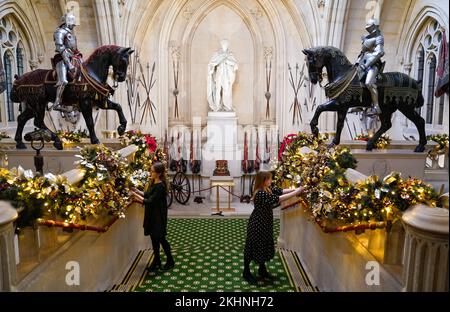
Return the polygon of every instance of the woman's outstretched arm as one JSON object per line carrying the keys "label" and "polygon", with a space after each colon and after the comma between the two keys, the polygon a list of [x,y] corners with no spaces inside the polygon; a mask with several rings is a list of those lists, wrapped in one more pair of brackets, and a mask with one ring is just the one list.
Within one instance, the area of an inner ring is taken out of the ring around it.
{"label": "woman's outstretched arm", "polygon": [[279,198],[279,202],[281,202],[298,195],[303,191],[303,188],[301,187],[299,187],[289,192],[285,193],[284,192],[286,190],[283,190],[283,195],[282,194]]}

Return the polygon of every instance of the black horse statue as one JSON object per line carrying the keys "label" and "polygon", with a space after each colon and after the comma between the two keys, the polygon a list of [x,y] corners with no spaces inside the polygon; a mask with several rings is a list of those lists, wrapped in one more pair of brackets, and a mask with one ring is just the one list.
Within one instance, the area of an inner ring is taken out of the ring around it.
{"label": "black horse statue", "polygon": [[[125,132],[127,122],[120,105],[109,100],[109,96],[115,91],[106,83],[110,66],[113,70],[113,77],[116,82],[123,82],[126,78],[127,69],[129,62],[129,56],[135,51],[130,48],[126,48],[114,45],[106,45],[98,48],[83,63],[77,64],[75,74],[71,75],[71,80],[64,90],[62,103],[73,107],[81,112],[85,120],[90,136],[91,144],[100,144],[95,132],[92,110],[95,106],[102,109],[111,109],[117,112],[120,124],[117,130],[120,136]],[[18,124],[15,137],[16,148],[21,149],[27,148],[22,140],[22,132],[27,121],[34,117],[34,124],[37,128],[50,131],[56,149],[62,149],[62,143],[56,134],[48,129],[44,122],[44,117],[48,102],[55,102],[56,92],[56,78],[54,70],[37,69],[16,78],[11,91],[11,101],[22,104],[22,111],[18,118]]]}
{"label": "black horse statue", "polygon": [[[329,83],[324,86],[326,95],[330,100],[326,103],[318,106],[310,123],[312,134],[319,135],[318,122],[320,114],[325,111],[336,111],[338,117],[335,137],[330,146],[339,144],[347,113],[350,108],[357,107],[370,107],[372,102],[369,90],[364,85],[357,66],[350,63],[346,56],[337,48],[329,46],[306,49],[302,51],[306,56],[310,81],[314,84],[322,82],[322,71],[325,66]],[[392,125],[391,120],[392,115],[397,109],[415,124],[419,132],[420,140],[414,151],[423,152],[427,143],[424,119],[417,113],[416,108],[423,106],[424,100],[421,90],[421,84],[405,74],[398,72],[380,73],[377,80],[380,107],[382,112],[380,116],[381,127],[367,143],[366,147],[369,151],[373,149],[376,142]]]}

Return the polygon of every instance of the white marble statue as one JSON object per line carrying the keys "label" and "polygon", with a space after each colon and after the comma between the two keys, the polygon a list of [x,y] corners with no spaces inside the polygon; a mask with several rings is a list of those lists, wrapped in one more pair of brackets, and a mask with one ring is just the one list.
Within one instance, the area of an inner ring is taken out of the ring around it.
{"label": "white marble statue", "polygon": [[234,111],[232,103],[232,87],[235,80],[236,72],[238,68],[238,62],[232,53],[228,49],[229,42],[225,39],[220,42],[222,50],[215,53],[211,59],[208,65],[207,90],[207,99],[211,110],[215,112],[220,111]]}

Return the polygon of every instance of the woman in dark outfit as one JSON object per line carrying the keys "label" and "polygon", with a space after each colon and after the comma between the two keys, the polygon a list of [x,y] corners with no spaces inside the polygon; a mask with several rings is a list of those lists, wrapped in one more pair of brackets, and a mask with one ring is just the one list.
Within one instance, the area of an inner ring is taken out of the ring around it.
{"label": "woman in dark outfit", "polygon": [[161,267],[160,250],[160,246],[161,244],[167,257],[167,261],[163,268],[164,270],[168,270],[174,267],[174,260],[171,251],[170,245],[166,238],[167,232],[167,219],[168,211],[166,195],[167,195],[167,184],[165,178],[165,168],[163,164],[158,162],[151,167],[151,183],[147,190],[143,193],[137,190],[133,190],[139,202],[143,203],[145,206],[144,223],[143,221],[144,233],[146,236],[150,235],[154,254],[154,258],[147,270],[153,272],[157,271]]}
{"label": "woman in dark outfit", "polygon": [[248,221],[247,230],[247,236],[244,251],[244,265],[243,278],[251,284],[255,284],[256,280],[250,270],[250,262],[254,261],[259,264],[258,275],[263,278],[270,279],[274,278],[268,272],[266,268],[265,263],[273,258],[275,254],[275,250],[273,232],[273,209],[277,207],[279,203],[292,197],[297,195],[302,191],[301,187],[294,189],[287,189],[283,190],[275,187],[271,187],[272,179],[272,173],[260,171],[255,177],[255,181],[252,199],[254,203],[254,209]]}

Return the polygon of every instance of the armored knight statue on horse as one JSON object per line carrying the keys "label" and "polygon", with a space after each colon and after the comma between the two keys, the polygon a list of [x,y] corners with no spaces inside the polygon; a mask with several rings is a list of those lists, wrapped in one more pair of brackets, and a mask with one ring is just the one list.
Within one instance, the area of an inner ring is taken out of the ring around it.
{"label": "armored knight statue on horse", "polygon": [[[379,113],[381,125],[378,130],[367,143],[366,149],[371,151],[381,135],[392,127],[391,118],[393,113],[398,110],[414,123],[419,133],[419,144],[415,147],[415,152],[423,152],[427,143],[425,131],[425,121],[415,109],[424,105],[424,100],[421,90],[421,83],[405,74],[398,72],[381,73],[383,65],[379,60],[384,53],[383,48],[384,40],[378,29],[378,24],[374,21],[369,21],[368,26],[369,36],[364,37],[362,51],[356,64],[351,64],[347,58],[339,49],[329,46],[310,48],[302,51],[306,56],[309,76],[311,83],[316,84],[322,82],[322,69],[326,68],[328,84],[324,86],[325,93],[329,100],[324,104],[318,106],[310,123],[312,134],[319,135],[318,122],[320,114],[325,111],[337,111],[337,117],[336,134],[330,146],[339,144],[347,113],[350,108],[359,107],[373,108],[375,114]],[[361,70],[365,72],[361,75]]]}
{"label": "armored knight statue on horse", "polygon": [[[98,48],[82,63],[81,56],[76,47],[76,40],[72,31],[75,23],[73,16],[67,15],[63,18],[63,23],[55,33],[55,39],[57,54],[54,59],[55,69],[51,70],[37,69],[15,78],[10,97],[13,102],[22,103],[23,112],[17,118],[18,123],[15,136],[16,148],[20,149],[27,148],[22,140],[22,132],[27,121],[34,117],[34,125],[40,129],[49,130],[44,122],[45,111],[49,102],[54,102],[54,109],[67,112],[72,109],[81,111],[89,131],[91,144],[100,144],[95,132],[92,111],[93,107],[116,110],[119,118],[118,135],[125,133],[127,121],[120,105],[110,100],[108,96],[113,95],[114,89],[107,84],[107,80],[110,66],[113,70],[113,79],[117,82],[123,82],[126,78],[129,56],[135,51],[131,49],[114,45],[106,45]],[[55,133],[51,132],[52,139],[57,149],[62,149],[62,142]]]}
{"label": "armored knight statue on horse", "polygon": [[69,112],[70,110],[65,106],[61,104],[62,100],[62,96],[66,85],[68,84],[68,78],[67,80],[68,71],[74,78],[76,74],[75,72],[77,67],[73,64],[79,65],[77,63],[81,62],[82,55],[78,50],[76,37],[73,31],[76,22],[75,17],[69,13],[62,16],[62,24],[58,27],[54,33],[55,50],[56,54],[52,61],[56,70],[57,77],[56,92],[56,99],[52,109],[64,112]]}
{"label": "armored knight statue on horse", "polygon": [[362,37],[362,50],[358,59],[357,63],[362,74],[359,76],[365,77],[365,85],[370,92],[372,101],[372,108],[370,112],[378,115],[382,113],[378,102],[377,79],[378,74],[385,65],[381,62],[381,58],[384,54],[384,37],[379,28],[379,24],[375,19],[370,19],[367,23],[365,28],[370,34]]}

